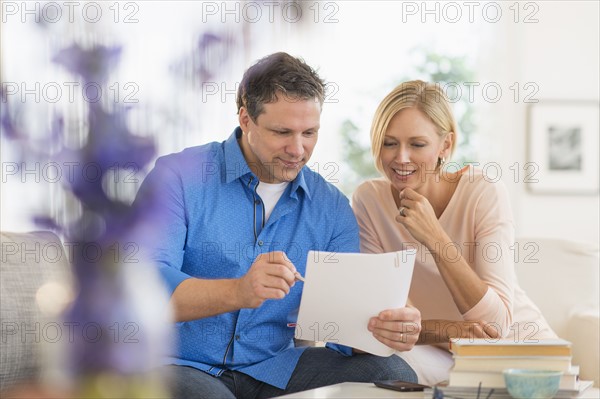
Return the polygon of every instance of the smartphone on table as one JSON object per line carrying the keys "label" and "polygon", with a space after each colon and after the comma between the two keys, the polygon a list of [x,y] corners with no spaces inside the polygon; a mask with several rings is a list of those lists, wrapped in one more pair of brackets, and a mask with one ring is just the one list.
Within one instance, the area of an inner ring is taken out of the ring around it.
{"label": "smartphone on table", "polygon": [[393,390],[403,392],[411,392],[422,391],[426,388],[429,388],[429,386],[421,384],[401,381],[399,380],[383,380],[379,381],[375,381],[374,384],[379,387]]}

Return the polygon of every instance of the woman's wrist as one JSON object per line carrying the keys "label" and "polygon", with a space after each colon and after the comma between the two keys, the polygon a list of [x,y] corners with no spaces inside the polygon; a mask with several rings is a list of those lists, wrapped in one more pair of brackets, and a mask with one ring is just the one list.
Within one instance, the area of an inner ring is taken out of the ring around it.
{"label": "woman's wrist", "polygon": [[449,237],[444,231],[442,231],[435,234],[430,235],[428,240],[423,243],[430,253],[435,256],[436,259],[446,253],[449,247],[454,247],[455,245]]}

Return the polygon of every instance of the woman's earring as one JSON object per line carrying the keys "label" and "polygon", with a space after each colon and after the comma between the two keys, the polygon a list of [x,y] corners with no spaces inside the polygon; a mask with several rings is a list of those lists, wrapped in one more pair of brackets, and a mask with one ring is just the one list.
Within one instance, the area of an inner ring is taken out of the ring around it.
{"label": "woman's earring", "polygon": [[439,167],[443,166],[446,161],[445,157],[439,157],[438,160],[438,165]]}

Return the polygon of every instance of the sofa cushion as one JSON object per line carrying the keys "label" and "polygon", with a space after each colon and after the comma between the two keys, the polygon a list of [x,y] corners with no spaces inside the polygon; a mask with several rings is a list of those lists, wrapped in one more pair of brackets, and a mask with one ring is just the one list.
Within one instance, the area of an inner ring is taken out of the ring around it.
{"label": "sofa cushion", "polygon": [[47,298],[44,298],[42,287],[47,287],[48,283],[63,284],[70,274],[69,262],[59,239],[55,234],[49,232],[15,233],[1,232],[0,237],[0,323],[1,327],[0,346],[0,391],[6,390],[17,383],[37,377],[40,370],[44,342],[48,340],[47,334],[55,335],[58,324],[54,320],[50,326],[49,314],[41,310],[47,310]]}
{"label": "sofa cushion", "polygon": [[520,250],[515,253],[515,270],[520,285],[539,308],[554,331],[561,337],[565,337],[567,331],[570,312],[576,306],[586,305],[598,307],[600,270],[598,246],[594,244],[549,238],[519,238],[514,246]]}

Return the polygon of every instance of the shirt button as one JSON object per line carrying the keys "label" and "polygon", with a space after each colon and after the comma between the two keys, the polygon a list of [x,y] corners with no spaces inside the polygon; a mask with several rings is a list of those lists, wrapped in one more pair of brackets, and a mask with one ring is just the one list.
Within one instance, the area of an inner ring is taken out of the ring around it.
{"label": "shirt button", "polygon": [[240,340],[240,335],[235,335],[235,340],[238,341]]}
{"label": "shirt button", "polygon": [[260,205],[260,200],[255,200],[254,204],[255,202],[255,205]]}
{"label": "shirt button", "polygon": [[259,246],[261,246],[265,243],[261,240],[259,240],[258,243]]}

